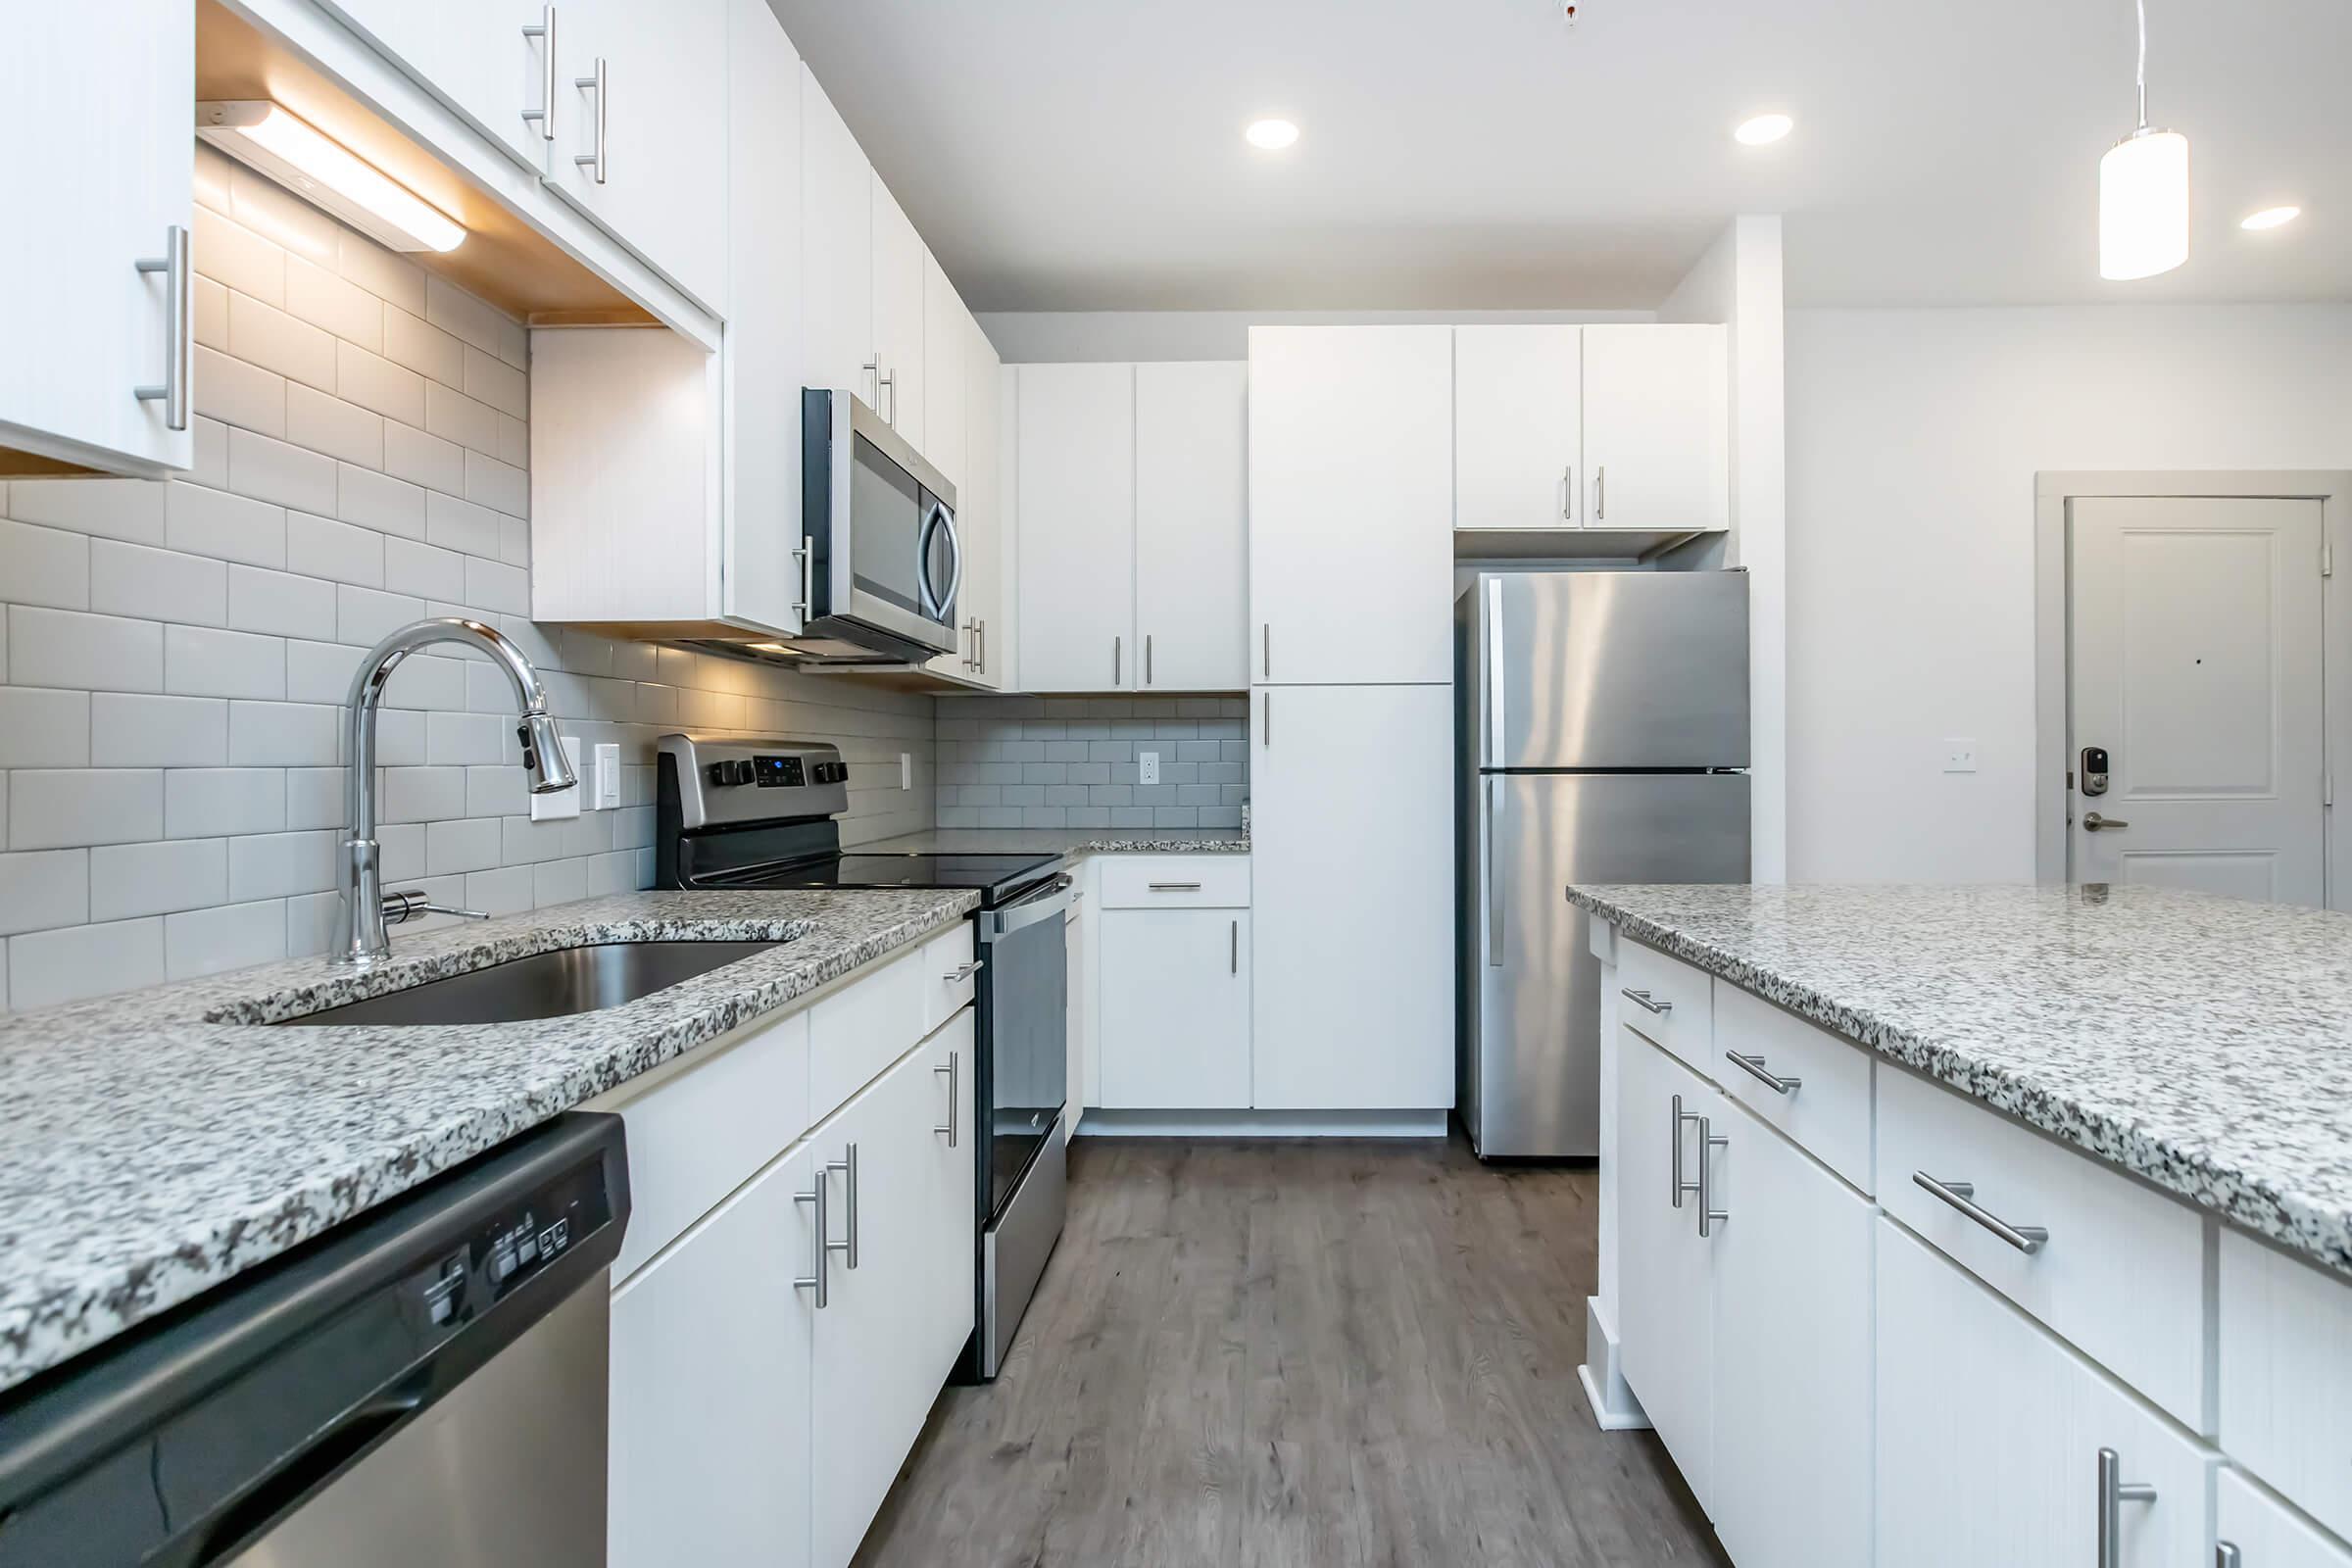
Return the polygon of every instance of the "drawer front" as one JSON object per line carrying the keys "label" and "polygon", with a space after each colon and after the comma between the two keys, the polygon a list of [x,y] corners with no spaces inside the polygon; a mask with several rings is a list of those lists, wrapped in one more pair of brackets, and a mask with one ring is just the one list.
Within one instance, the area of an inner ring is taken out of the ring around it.
{"label": "drawer front", "polygon": [[[2241,1234],[2226,1230],[2221,1234],[2219,1267],[2219,1430],[2221,1445],[2232,1459],[2336,1533],[2352,1538],[2352,1282],[2334,1278]],[[2249,1566],[2261,1560],[2247,1552]]]}
{"label": "drawer front", "polygon": [[1250,857],[1237,855],[1192,856],[1152,854],[1105,858],[1101,865],[1101,899],[1103,907],[1249,907],[1250,900]]}
{"label": "drawer front", "polygon": [[1710,975],[1622,935],[1618,945],[1618,1018],[1708,1078],[1720,1077],[1709,1051],[1712,1038]]}
{"label": "drawer front", "polygon": [[626,1127],[632,1213],[612,1279],[616,1285],[799,1138],[810,1125],[809,1011],[784,1017],[666,1078],[638,1098],[616,1105]]}
{"label": "drawer front", "polygon": [[2235,1469],[2224,1467],[2218,1480],[2217,1568],[2352,1568],[2352,1549],[2317,1529],[2266,1494]]}
{"label": "drawer front", "polygon": [[[2143,1189],[2118,1173],[1909,1072],[1887,1065],[1877,1073],[1877,1197],[1886,1211],[2193,1431],[2212,1430],[2205,1406],[2204,1222],[2195,1211]],[[1958,1182],[1984,1217],[1975,1219],[1918,1183],[1921,1173],[1950,1189]],[[2032,1250],[1995,1233],[1993,1224],[2039,1228],[2048,1234]]]}
{"label": "drawer front", "polygon": [[962,922],[927,943],[922,950],[922,971],[924,1002],[922,1032],[926,1036],[975,998],[977,972],[972,926]]}
{"label": "drawer front", "polygon": [[826,1117],[924,1037],[925,998],[936,978],[922,950],[918,947],[809,1008],[809,1110],[812,1121]]}
{"label": "drawer front", "polygon": [[1872,1135],[1872,1056],[1865,1051],[1800,1019],[1727,981],[1713,988],[1714,1023],[1710,1073],[1737,1100],[1867,1195],[1873,1190]]}

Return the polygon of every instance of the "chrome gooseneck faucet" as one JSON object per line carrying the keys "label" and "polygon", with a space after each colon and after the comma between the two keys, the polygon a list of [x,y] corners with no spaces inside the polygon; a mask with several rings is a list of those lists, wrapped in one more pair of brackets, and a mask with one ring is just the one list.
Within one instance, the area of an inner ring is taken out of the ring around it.
{"label": "chrome gooseneck faucet", "polygon": [[390,956],[388,926],[435,912],[483,919],[477,912],[430,905],[419,890],[382,892],[374,792],[376,712],[384,686],[400,663],[421,648],[445,642],[473,646],[487,653],[512,683],[521,711],[517,728],[528,788],[536,795],[570,788],[576,783],[537,672],[514,642],[492,627],[472,619],[450,617],[421,620],[390,633],[368,652],[355,674],[348,701],[348,833],[341,850],[339,930],[329,962],[362,967]]}

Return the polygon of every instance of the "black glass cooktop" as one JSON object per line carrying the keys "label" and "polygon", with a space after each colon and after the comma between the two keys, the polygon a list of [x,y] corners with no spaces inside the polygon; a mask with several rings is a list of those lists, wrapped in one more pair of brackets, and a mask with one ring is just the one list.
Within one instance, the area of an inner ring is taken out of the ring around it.
{"label": "black glass cooktop", "polygon": [[875,889],[917,888],[977,889],[991,907],[1033,885],[1059,866],[1059,857],[1048,854],[847,854],[836,857],[756,867],[709,879],[703,884],[741,887]]}

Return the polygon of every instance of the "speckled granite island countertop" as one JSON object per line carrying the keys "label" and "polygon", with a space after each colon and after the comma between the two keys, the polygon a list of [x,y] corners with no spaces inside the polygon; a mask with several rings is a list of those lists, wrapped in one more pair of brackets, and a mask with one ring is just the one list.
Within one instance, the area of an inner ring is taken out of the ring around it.
{"label": "speckled granite island countertop", "polygon": [[[394,930],[394,959],[360,976],[310,958],[0,1018],[0,1390],[15,1385],[482,1152],[936,930],[977,906],[973,892],[627,893],[414,936]],[[466,1026],[274,1028],[267,1022],[543,951],[603,941],[778,940],[781,946],[611,1009],[542,1021]]]}
{"label": "speckled granite island countertop", "polygon": [[2089,886],[1572,886],[1567,897],[1630,936],[1738,984],[2342,1274],[2352,1275],[2352,915],[2144,888]]}
{"label": "speckled granite island countertop", "polygon": [[1151,853],[1249,854],[1250,838],[1240,829],[948,829],[908,834],[861,846],[858,854],[940,853],[963,854],[1045,853],[1074,858],[1089,855]]}

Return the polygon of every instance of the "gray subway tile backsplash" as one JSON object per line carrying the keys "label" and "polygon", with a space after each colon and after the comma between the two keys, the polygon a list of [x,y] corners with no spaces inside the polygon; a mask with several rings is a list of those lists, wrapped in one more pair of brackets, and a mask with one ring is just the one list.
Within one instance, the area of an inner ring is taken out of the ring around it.
{"label": "gray subway tile backsplash", "polygon": [[[938,827],[944,828],[1238,828],[1248,790],[1247,698],[1239,696],[1175,699],[1063,696],[941,698],[938,703]],[[1159,754],[1159,783],[1141,785],[1139,753]]]}

